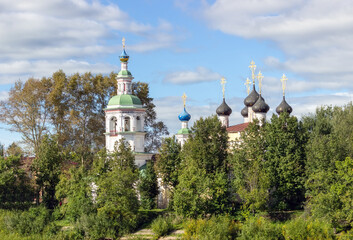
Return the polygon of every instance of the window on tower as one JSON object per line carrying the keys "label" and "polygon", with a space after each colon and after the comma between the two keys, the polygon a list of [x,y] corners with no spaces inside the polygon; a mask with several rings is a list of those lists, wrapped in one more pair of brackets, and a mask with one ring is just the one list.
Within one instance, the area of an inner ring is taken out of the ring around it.
{"label": "window on tower", "polygon": [[130,117],[125,117],[124,120],[124,130],[127,131],[131,131],[130,124]]}

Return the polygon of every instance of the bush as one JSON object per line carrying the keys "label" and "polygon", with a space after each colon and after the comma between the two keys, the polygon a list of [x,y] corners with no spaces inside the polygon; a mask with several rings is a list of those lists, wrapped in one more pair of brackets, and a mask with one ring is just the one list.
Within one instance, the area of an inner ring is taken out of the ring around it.
{"label": "bush", "polygon": [[277,240],[284,239],[284,238],[281,232],[281,225],[277,223],[273,223],[269,220],[268,220],[263,217],[251,217],[243,224],[241,234],[239,238],[239,239],[244,240]]}
{"label": "bush", "polygon": [[213,216],[208,220],[204,219],[190,220],[186,223],[185,232],[182,239],[191,240],[195,239],[212,240],[217,240],[236,239],[239,233],[240,229],[240,224],[235,222],[228,216],[216,216],[218,217]]}
{"label": "bush", "polygon": [[4,217],[4,224],[8,232],[14,232],[18,233],[22,235],[28,235],[33,234],[42,233],[46,227],[46,226],[50,221],[50,213],[46,208],[42,207],[33,207],[26,211],[21,212],[17,211],[9,214]]}
{"label": "bush", "polygon": [[317,219],[315,220],[308,218],[299,217],[293,220],[292,220],[285,224],[282,228],[285,239],[335,239],[335,235],[332,228],[330,224],[325,221]]}
{"label": "bush", "polygon": [[174,230],[174,227],[172,223],[172,217],[170,216],[160,216],[154,220],[151,225],[152,230],[153,232],[156,236],[156,238],[167,235],[169,233],[173,230]]}

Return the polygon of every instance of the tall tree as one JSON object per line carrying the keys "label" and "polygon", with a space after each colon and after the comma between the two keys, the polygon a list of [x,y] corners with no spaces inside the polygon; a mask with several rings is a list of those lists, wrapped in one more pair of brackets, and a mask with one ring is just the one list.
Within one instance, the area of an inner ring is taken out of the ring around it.
{"label": "tall tree", "polygon": [[20,156],[20,158],[23,154],[23,151],[21,147],[19,146],[14,142],[7,148],[6,153],[7,156],[13,155],[14,156]]}
{"label": "tall tree", "polygon": [[55,196],[55,189],[60,179],[59,178],[61,171],[61,164],[63,161],[62,155],[58,145],[56,139],[49,137],[47,134],[43,139],[41,143],[38,148],[36,157],[33,161],[31,168],[35,176],[35,180],[38,187],[37,192],[37,204],[39,199],[39,192],[43,192],[42,193],[43,202],[47,208],[52,209],[58,204],[58,202]]}
{"label": "tall tree", "polygon": [[154,109],[155,105],[152,103],[153,99],[149,95],[149,87],[147,83],[139,82],[135,82],[132,86],[133,93],[141,100],[142,104],[146,107],[145,130],[147,131],[146,138],[145,147],[145,151],[150,152],[156,152],[160,147],[162,143],[162,136],[169,134],[167,127],[162,121],[157,121],[157,115]]}
{"label": "tall tree", "polygon": [[141,170],[140,171],[140,172],[139,180],[137,188],[139,192],[140,196],[140,204],[142,208],[147,209],[152,209],[157,207],[157,196],[159,192],[157,180],[157,176],[154,169],[154,164],[151,160],[146,163],[146,168]]}
{"label": "tall tree", "polygon": [[0,102],[0,121],[10,126],[10,130],[21,134],[23,141],[31,147],[33,151],[36,151],[43,137],[48,131],[49,112],[47,106],[46,97],[49,92],[48,83],[45,78],[41,80],[30,78],[24,83],[18,81],[10,90],[8,99]]}
{"label": "tall tree", "polygon": [[229,187],[228,180],[229,166],[227,158],[228,136],[224,127],[223,128],[216,116],[205,118],[201,118],[196,122],[192,128],[193,134],[183,147],[182,154],[182,165],[180,170],[179,181],[174,194],[174,207],[176,212],[185,216],[196,217],[201,215],[222,213],[229,211]]}

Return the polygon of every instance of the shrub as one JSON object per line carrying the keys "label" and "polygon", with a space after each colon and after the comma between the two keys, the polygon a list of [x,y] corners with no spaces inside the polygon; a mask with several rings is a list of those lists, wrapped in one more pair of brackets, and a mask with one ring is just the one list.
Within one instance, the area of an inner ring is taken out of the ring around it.
{"label": "shrub", "polygon": [[151,225],[152,230],[153,232],[156,236],[158,238],[162,236],[164,236],[171,232],[174,228],[173,224],[172,223],[172,217],[170,216],[160,216],[154,220]]}
{"label": "shrub", "polygon": [[334,234],[333,229],[330,224],[325,221],[317,219],[314,220],[309,218],[297,217],[299,218],[294,219],[283,225],[282,230],[285,239],[336,239]]}
{"label": "shrub", "polygon": [[281,225],[277,223],[273,223],[269,220],[268,220],[263,217],[251,217],[243,224],[241,234],[239,238],[241,240],[277,240],[284,239],[284,238],[281,232]]}
{"label": "shrub", "polygon": [[204,219],[190,220],[186,223],[185,232],[182,239],[190,240],[194,239],[213,240],[219,240],[234,239],[237,237],[240,230],[240,224],[235,222],[228,216],[216,216],[218,217],[213,216],[208,220]]}

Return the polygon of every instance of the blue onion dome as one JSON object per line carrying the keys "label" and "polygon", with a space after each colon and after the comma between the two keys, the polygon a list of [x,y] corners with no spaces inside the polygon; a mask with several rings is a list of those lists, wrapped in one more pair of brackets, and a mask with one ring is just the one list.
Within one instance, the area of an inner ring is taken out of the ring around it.
{"label": "blue onion dome", "polygon": [[125,50],[125,48],[124,48],[120,56],[121,57],[119,57],[121,62],[127,62],[129,60],[129,56],[127,54]]}
{"label": "blue onion dome", "polygon": [[184,109],[182,113],[181,114],[180,113],[178,117],[180,121],[189,121],[191,119],[191,115],[185,110],[185,106]]}
{"label": "blue onion dome", "polygon": [[232,112],[232,109],[226,104],[225,99],[225,98],[223,98],[223,102],[222,103],[216,110],[217,115],[229,116]]}
{"label": "blue onion dome", "polygon": [[261,95],[262,94],[260,94],[258,99],[254,105],[252,106],[252,110],[256,113],[266,113],[268,112],[270,108],[269,105],[267,105],[264,99]]}
{"label": "blue onion dome", "polygon": [[241,115],[245,118],[248,117],[248,107],[245,106],[241,111]]}
{"label": "blue onion dome", "polygon": [[259,98],[259,94],[257,92],[255,88],[255,85],[253,85],[253,89],[251,93],[244,99],[244,102],[245,106],[250,107],[254,105],[258,99]]}
{"label": "blue onion dome", "polygon": [[286,102],[285,97],[284,95],[283,98],[283,99],[279,106],[276,108],[276,112],[279,114],[283,112],[286,112],[290,114],[293,110],[291,106]]}

